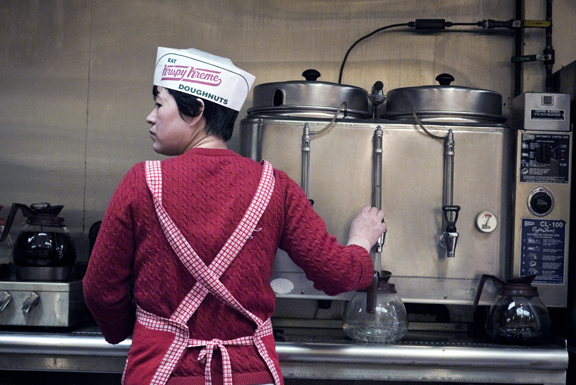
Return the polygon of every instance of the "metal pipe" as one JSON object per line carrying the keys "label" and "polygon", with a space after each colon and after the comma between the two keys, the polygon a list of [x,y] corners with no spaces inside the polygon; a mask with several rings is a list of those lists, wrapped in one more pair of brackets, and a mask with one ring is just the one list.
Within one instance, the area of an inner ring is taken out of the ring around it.
{"label": "metal pipe", "polygon": [[310,150],[311,138],[310,129],[308,123],[306,123],[303,128],[302,143],[302,158],[301,181],[301,187],[308,198],[309,196],[310,174]]}
{"label": "metal pipe", "polygon": [[453,205],[454,166],[454,150],[455,144],[453,131],[449,129],[444,142],[444,178],[443,204],[442,208],[443,212],[443,232],[440,239],[440,246],[446,249],[446,255],[449,259],[454,257],[459,234],[456,229],[456,222],[458,218],[458,213],[461,207]]}
{"label": "metal pipe", "polygon": [[383,150],[382,147],[383,131],[380,125],[378,125],[374,133],[373,140],[373,170],[372,193],[372,206],[376,207],[380,210],[382,207],[382,154]]}
{"label": "metal pipe", "polygon": [[[372,206],[381,209],[382,207],[382,164],[383,142],[383,131],[380,125],[378,125],[374,133],[373,140],[373,170],[372,177],[373,175],[372,188]],[[376,254],[374,262],[374,270],[378,272],[381,270],[381,253],[385,238],[385,233],[378,238]]]}
{"label": "metal pipe", "polygon": [[546,20],[550,22],[549,27],[546,28],[546,45],[543,52],[545,56],[549,54],[551,59],[544,62],[546,76],[545,80],[546,84],[546,92],[554,92],[553,69],[554,61],[555,63],[554,50],[552,44],[552,0],[546,0]]}
{"label": "metal pipe", "polygon": [[[514,96],[517,96],[521,94],[523,89],[522,80],[522,63],[523,62],[519,61],[514,64]],[[523,52],[524,30],[523,28],[515,28],[515,57],[521,57]],[[523,20],[524,6],[524,0],[516,0],[516,20]]]}
{"label": "metal pipe", "polygon": [[454,135],[452,129],[449,129],[444,144],[444,180],[443,203],[444,206],[453,206],[453,195],[454,173],[454,148],[455,144],[454,139]]}

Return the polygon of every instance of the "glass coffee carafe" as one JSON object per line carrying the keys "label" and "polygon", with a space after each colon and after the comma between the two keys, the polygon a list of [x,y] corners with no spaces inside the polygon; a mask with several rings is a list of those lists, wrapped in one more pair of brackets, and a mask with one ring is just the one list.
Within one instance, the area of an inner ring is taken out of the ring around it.
{"label": "glass coffee carafe", "polygon": [[551,320],[547,309],[539,296],[537,288],[531,284],[535,276],[525,276],[504,281],[492,275],[483,275],[480,281],[474,305],[476,307],[486,281],[491,280],[499,291],[497,297],[490,307],[489,312],[485,320],[485,328],[488,335],[496,342],[507,344],[532,344],[541,342],[549,335],[551,328]]}
{"label": "glass coffee carafe", "polygon": [[20,210],[27,219],[24,227],[19,234],[13,244],[13,261],[17,268],[17,277],[21,280],[71,280],[72,268],[76,258],[76,253],[73,240],[64,223],[64,219],[57,216],[64,206],[53,206],[48,203],[34,203],[29,207],[23,204],[14,203],[11,208],[3,231],[0,238],[0,242],[4,241],[8,235],[17,211]]}
{"label": "glass coffee carafe", "polygon": [[375,271],[371,287],[366,290],[356,292],[354,296],[347,306],[343,318],[343,329],[347,336],[359,342],[392,343],[397,341],[404,337],[408,329],[407,313],[404,304],[398,295],[394,284],[388,282],[391,276],[390,271],[383,271],[379,273]]}

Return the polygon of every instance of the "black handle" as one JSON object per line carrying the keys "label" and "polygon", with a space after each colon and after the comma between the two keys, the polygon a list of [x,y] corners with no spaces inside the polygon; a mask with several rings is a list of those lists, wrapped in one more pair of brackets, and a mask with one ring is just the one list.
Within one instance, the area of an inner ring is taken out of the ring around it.
{"label": "black handle", "polygon": [[[445,205],[447,206],[443,206],[444,217],[446,224],[446,231],[449,232],[456,232],[456,223],[458,218],[458,214],[460,209],[460,206],[455,205],[451,206],[449,205]],[[454,219],[450,221],[450,213],[454,213]]]}
{"label": "black handle", "polygon": [[503,288],[506,284],[506,282],[502,280],[495,276],[491,275],[483,274],[481,277],[476,294],[473,306],[473,312],[475,312],[477,308],[483,289],[487,280],[489,280],[493,282],[495,287],[499,289],[499,290]]}
{"label": "black handle", "polygon": [[440,85],[447,86],[451,84],[455,79],[452,75],[446,73],[442,73],[435,78],[436,81],[438,81]]}
{"label": "black handle", "polygon": [[0,242],[3,242],[7,237],[11,228],[13,221],[18,209],[22,209],[25,216],[30,216],[31,210],[27,205],[17,203],[13,203],[9,212],[9,214],[6,220],[5,226],[3,231],[0,237]]}
{"label": "black handle", "polygon": [[306,80],[307,81],[314,81],[321,76],[320,72],[314,69],[308,69],[303,72],[302,75]]}
{"label": "black handle", "polygon": [[372,89],[372,94],[379,94],[383,89],[383,82],[381,81],[376,81],[373,86]]}

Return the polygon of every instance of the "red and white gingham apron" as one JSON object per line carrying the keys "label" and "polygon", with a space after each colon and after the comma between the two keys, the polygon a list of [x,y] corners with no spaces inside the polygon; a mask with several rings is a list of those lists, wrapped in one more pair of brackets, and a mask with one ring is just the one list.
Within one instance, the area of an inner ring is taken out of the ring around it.
{"label": "red and white gingham apron", "polygon": [[[266,161],[262,161],[263,169],[262,176],[257,191],[241,221],[214,260],[207,266],[194,251],[162,206],[162,177],[160,161],[147,161],[146,166],[146,182],[153,196],[155,208],[163,230],[170,244],[182,262],[197,281],[195,285],[182,301],[169,319],[150,313],[137,307],[137,322],[149,329],[174,333],[173,341],[151,381],[150,385],[165,385],[175,367],[188,347],[203,347],[197,359],[205,361],[205,384],[211,385],[211,362],[215,347],[219,348],[222,356],[223,380],[225,385],[232,385],[232,375],[230,358],[225,346],[236,345],[254,345],[270,371],[276,385],[281,384],[279,371],[270,357],[262,338],[273,334],[270,318],[264,321],[244,308],[232,295],[219,279],[237,255],[253,232],[268,204],[274,188],[274,179],[272,166]],[[187,323],[209,292],[257,324],[253,335],[225,341],[217,339],[209,340],[198,340],[190,338]]]}

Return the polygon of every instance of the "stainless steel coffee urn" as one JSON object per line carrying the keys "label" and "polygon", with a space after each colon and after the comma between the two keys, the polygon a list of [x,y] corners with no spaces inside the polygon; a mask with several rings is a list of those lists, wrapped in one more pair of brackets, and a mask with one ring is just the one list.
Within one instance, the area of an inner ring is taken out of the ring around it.
{"label": "stainless steel coffee urn", "polygon": [[[329,231],[342,242],[346,242],[349,222],[363,205],[372,204],[385,209],[388,231],[381,252],[381,265],[374,268],[394,271],[396,284],[405,303],[472,305],[481,275],[488,274],[505,278],[511,275],[514,231],[514,190],[516,130],[508,125],[502,113],[502,98],[497,92],[450,85],[451,75],[444,74],[438,77],[440,85],[396,89],[387,92],[384,113],[374,116],[367,91],[356,87],[311,81],[269,83],[254,87],[254,104],[240,124],[241,153],[256,160],[266,159],[300,183],[310,199],[314,201],[314,209],[325,219]],[[271,283],[280,298],[299,299],[334,299],[314,290],[301,271],[279,250]],[[496,293],[485,292],[480,303],[488,304]],[[350,299],[350,295],[343,294],[338,299]]]}

